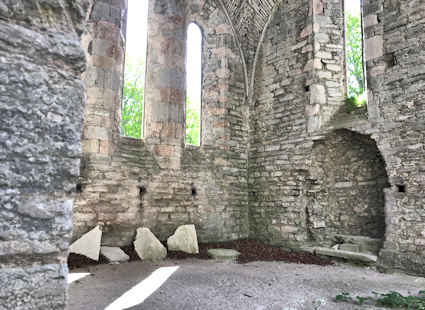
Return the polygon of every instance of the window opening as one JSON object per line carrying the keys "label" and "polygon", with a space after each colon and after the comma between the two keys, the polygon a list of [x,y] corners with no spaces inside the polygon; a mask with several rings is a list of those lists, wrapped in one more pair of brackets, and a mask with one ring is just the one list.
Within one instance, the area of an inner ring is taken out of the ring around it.
{"label": "window opening", "polygon": [[121,133],[123,136],[140,139],[143,137],[143,116],[144,106],[143,102],[144,96],[144,90],[146,66],[147,35],[148,13],[148,0],[128,0],[128,7],[126,45],[124,76],[123,95],[121,117]]}
{"label": "window opening", "polygon": [[185,143],[198,146],[200,145],[201,125],[201,108],[202,76],[202,32],[199,26],[194,23],[190,23],[187,30],[186,79],[186,107],[185,111],[186,115],[186,130]]}
{"label": "window opening", "polygon": [[355,106],[358,107],[363,107],[367,105],[366,85],[364,65],[364,51],[362,9],[362,0],[344,0],[345,18],[345,45],[346,67],[347,91],[347,100]]}

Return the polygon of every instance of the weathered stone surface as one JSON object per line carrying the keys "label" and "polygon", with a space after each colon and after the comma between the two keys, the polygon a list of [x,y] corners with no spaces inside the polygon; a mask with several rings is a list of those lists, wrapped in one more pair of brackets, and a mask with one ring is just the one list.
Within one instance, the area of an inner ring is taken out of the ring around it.
{"label": "weathered stone surface", "polygon": [[105,257],[108,261],[112,263],[119,262],[125,262],[129,260],[129,256],[122,250],[118,247],[110,247],[102,246],[100,250],[100,254]]}
{"label": "weathered stone surface", "polygon": [[90,2],[85,0],[72,1],[60,0],[41,1],[5,0],[0,3],[0,216],[0,308],[17,310],[28,309],[65,309],[67,266],[59,264],[66,261],[72,229],[72,211],[75,187],[80,168],[81,149],[80,140],[83,123],[84,91],[80,74],[86,69],[86,61],[79,37],[85,25],[85,17],[88,13]]}
{"label": "weathered stone surface", "polygon": [[178,227],[174,235],[169,237],[167,241],[167,246],[169,251],[180,251],[185,252],[191,254],[199,254],[199,249],[195,225],[191,225],[185,225]]}
{"label": "weathered stone surface", "polygon": [[96,226],[95,228],[85,234],[73,243],[70,248],[70,252],[78,254],[83,255],[93,260],[98,261],[99,259],[99,255],[101,247],[102,232],[99,226]]}
{"label": "weathered stone surface", "polygon": [[147,260],[154,261],[161,260],[165,258],[167,254],[167,250],[166,249],[150,230],[149,228],[138,228],[137,231],[137,235],[134,244],[135,249],[139,257],[143,260]]}
{"label": "weathered stone surface", "polygon": [[355,244],[346,243],[339,245],[338,250],[344,251],[355,252],[360,252],[360,246],[356,244]]}
{"label": "weathered stone surface", "polygon": [[333,257],[343,258],[352,261],[357,261],[369,264],[373,264],[377,262],[377,256],[371,254],[359,253],[341,250],[337,250],[328,248],[320,247],[315,247],[312,251],[318,255],[323,255]]}
{"label": "weathered stone surface", "polygon": [[240,254],[238,251],[230,249],[209,249],[208,251],[208,255],[214,259],[219,260],[223,260],[236,261],[238,257]]}
{"label": "weathered stone surface", "polygon": [[[125,5],[119,1],[98,1],[84,40],[90,67],[84,78],[87,89],[86,125],[83,137],[85,154],[82,167],[83,192],[79,194],[74,214],[74,239],[98,221],[106,223],[104,239],[107,245],[125,245],[130,243],[136,227],[149,226],[162,241],[171,235],[178,224],[196,223],[199,241],[231,240],[250,236],[284,245],[304,243],[312,237],[330,243],[333,234],[359,234],[376,238],[386,237],[385,265],[392,261],[400,268],[407,266],[424,271],[421,261],[423,250],[422,225],[425,219],[422,209],[423,175],[421,162],[424,156],[422,119],[424,115],[423,94],[424,53],[422,32],[423,4],[397,0],[384,7],[382,0],[365,0],[363,4],[365,20],[366,53],[375,57],[366,61],[369,93],[368,113],[341,118],[345,94],[343,13],[340,1],[291,1],[263,6],[264,14],[255,14],[257,3],[241,2],[233,7],[224,3],[227,13],[213,2],[186,3],[184,9],[174,0],[165,5],[158,0],[151,7],[151,26],[146,94],[146,140],[138,141],[119,137],[120,84],[126,23],[117,16],[125,16]],[[184,20],[194,20],[203,30],[202,142],[201,148],[184,147],[184,86],[179,79],[184,71]],[[406,192],[398,194],[398,185],[408,187]],[[412,212],[417,212],[417,221],[413,220]]]}
{"label": "weathered stone surface", "polygon": [[379,239],[361,236],[340,235],[336,235],[335,234],[334,239],[340,242],[357,245],[359,247],[359,251],[364,252],[369,252],[377,254],[382,247],[383,245],[383,239]]}
{"label": "weathered stone surface", "polygon": [[[195,223],[199,242],[248,238],[247,154],[248,140],[248,107],[245,101],[246,96],[243,64],[236,37],[222,7],[213,1],[206,1],[200,8],[198,3],[193,3],[182,9],[179,1],[170,2],[170,7],[151,12],[147,65],[148,73],[145,91],[145,107],[144,140],[120,137],[121,90],[106,83],[114,76],[122,77],[123,43],[120,39],[125,37],[125,21],[120,25],[114,22],[108,13],[103,16],[102,12],[120,11],[123,17],[125,8],[120,1],[97,1],[83,40],[89,67],[83,77],[87,92],[87,102],[85,110],[86,125],[83,132],[84,156],[82,160],[82,192],[78,194],[73,214],[74,230],[74,240],[99,222],[105,223],[102,239],[103,245],[116,246],[125,246],[131,243],[136,229],[143,226],[150,227],[153,233],[162,240],[166,240],[180,224]],[[171,69],[175,78],[181,76],[185,69],[185,18],[195,22],[202,28],[204,45],[202,51],[203,75],[208,81],[204,82],[202,92],[202,147],[183,146],[184,142],[184,116],[185,90],[181,80],[165,84],[167,77],[161,82],[159,72]],[[153,1],[150,10],[162,7],[161,1]],[[193,186],[197,194],[192,195]],[[100,58],[108,61],[99,63]],[[143,185],[146,190],[141,194]]]}
{"label": "weathered stone surface", "polygon": [[55,309],[65,309],[66,305],[65,297],[67,285],[66,281],[68,272],[66,265],[52,264],[48,264],[42,266],[30,267],[0,268],[0,283],[2,283],[0,291],[0,309],[8,310],[12,310]]}

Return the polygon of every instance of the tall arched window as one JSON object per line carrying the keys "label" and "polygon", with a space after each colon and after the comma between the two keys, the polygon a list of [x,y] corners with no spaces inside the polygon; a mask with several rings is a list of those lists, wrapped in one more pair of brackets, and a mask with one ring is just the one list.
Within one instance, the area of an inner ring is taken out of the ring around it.
{"label": "tall arched window", "polygon": [[345,30],[345,48],[346,62],[347,96],[352,102],[356,106],[360,107],[366,104],[366,83],[364,71],[364,50],[363,31],[362,8],[362,0],[344,0]]}
{"label": "tall arched window", "polygon": [[202,89],[202,32],[199,26],[194,23],[190,23],[187,30],[186,79],[187,77],[186,86],[187,84],[186,95],[186,132],[185,143],[198,146],[200,145],[201,129],[201,107],[202,95],[201,97]]}
{"label": "tall arched window", "polygon": [[121,132],[123,136],[141,139],[143,135],[143,105],[146,62],[147,38],[148,10],[148,0],[128,0],[128,7],[125,62],[121,124]]}

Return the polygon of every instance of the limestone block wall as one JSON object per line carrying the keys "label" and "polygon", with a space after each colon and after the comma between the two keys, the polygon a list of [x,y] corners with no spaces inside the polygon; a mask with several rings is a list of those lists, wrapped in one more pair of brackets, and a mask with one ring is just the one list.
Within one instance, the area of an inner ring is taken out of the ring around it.
{"label": "limestone block wall", "polygon": [[83,122],[84,89],[80,77],[86,66],[84,52],[80,43],[80,37],[90,5],[90,1],[29,1],[13,0],[0,3],[0,204],[0,309],[63,309],[66,303],[67,269],[66,262],[72,230],[71,216],[76,182],[79,172],[81,150],[80,141]]}
{"label": "limestone block wall", "polygon": [[[247,146],[248,111],[245,101],[246,93],[242,61],[232,28],[222,8],[213,1],[195,1],[187,3],[151,0],[149,4],[149,34],[147,64],[147,81],[145,87],[145,138],[141,140],[119,137],[120,112],[118,104],[109,103],[110,96],[98,97],[96,105],[105,105],[116,114],[113,123],[102,122],[112,138],[111,153],[85,151],[81,171],[81,191],[78,195],[74,212],[74,239],[99,223],[104,225],[103,243],[110,245],[128,245],[132,240],[137,227],[147,226],[161,239],[165,240],[181,224],[194,223],[198,231],[198,237],[201,242],[243,238],[248,235]],[[186,27],[191,22],[196,22],[203,30],[203,44],[202,137],[200,148],[184,144],[184,130],[185,70],[184,66]],[[110,24],[117,31],[111,33],[125,33],[122,21],[121,26]],[[95,114],[86,115],[86,124],[93,121]],[[125,19],[124,6],[119,6]],[[118,58],[112,62],[118,66]]]}
{"label": "limestone block wall", "polygon": [[312,74],[304,69],[313,59],[313,42],[310,31],[312,23],[309,1],[284,1],[276,11],[265,36],[261,54],[257,65],[254,98],[250,105],[250,142],[249,165],[250,217],[250,232],[253,237],[278,243],[308,240],[305,208],[306,204],[303,189],[303,184],[308,174],[308,152],[313,143],[305,140],[307,124],[305,112],[309,96],[308,81]]}
{"label": "limestone block wall", "polygon": [[345,93],[345,60],[344,37],[344,26],[343,1],[337,0],[311,0],[310,5],[312,22],[304,30],[303,35],[310,36],[313,43],[311,46],[314,57],[308,62],[304,70],[310,74],[308,84],[310,88],[309,93],[309,103],[306,107],[306,113],[308,121],[307,128],[309,132],[314,132],[328,125],[333,116],[340,110],[344,103]]}
{"label": "limestone block wall", "polygon": [[374,141],[370,136],[360,134],[347,130],[336,130],[326,135],[320,140],[315,140],[312,152],[312,165],[310,183],[307,193],[309,203],[307,207],[309,232],[312,239],[316,241],[325,240],[332,240],[332,235],[339,234],[365,236],[383,240],[385,231],[384,194],[384,189],[389,187],[384,161]]}
{"label": "limestone block wall", "polygon": [[[424,207],[423,187],[424,181],[424,106],[423,102],[424,60],[424,3],[404,1],[364,1],[365,49],[369,92],[368,119],[364,121],[343,119],[333,122],[343,104],[344,84],[341,42],[338,38],[343,36],[340,20],[342,6],[336,1],[314,1],[304,3],[288,1],[279,9],[266,34],[258,64],[254,99],[250,104],[250,144],[249,161],[250,235],[279,244],[294,245],[313,240],[327,241],[329,232],[347,233],[382,237],[382,224],[383,190],[385,194],[385,242],[380,254],[380,266],[385,269],[397,269],[424,274]],[[360,220],[328,208],[335,207],[329,197],[335,195],[344,200],[351,195],[351,191],[367,193],[365,201],[349,200],[345,204],[347,214],[367,204],[365,216],[377,219],[358,230]],[[354,179],[367,177],[369,185],[350,182],[350,193],[331,190],[329,176],[338,176],[339,168],[356,174]],[[347,128],[366,135],[365,139],[376,142],[377,149],[368,150],[353,132],[347,132],[344,139],[335,132],[335,124],[340,128]],[[334,159],[328,151],[338,149],[346,155]],[[320,166],[327,171],[317,178],[317,170]],[[318,208],[313,205],[319,201],[326,202]],[[334,168],[328,165],[331,161],[339,163]],[[326,44],[327,38],[334,38],[333,43]],[[302,11],[308,5],[309,13]],[[373,172],[372,166],[381,167]]]}
{"label": "limestone block wall", "polygon": [[392,189],[386,192],[386,207],[387,227],[384,248],[381,252],[381,266],[388,268],[396,268],[424,274],[424,258],[425,254],[424,235],[425,220],[424,197],[425,174],[424,169],[425,147],[424,127],[425,107],[424,101],[425,91],[424,85],[425,71],[425,17],[424,4],[421,0],[416,2],[406,1],[392,1],[383,3],[382,12],[378,21],[383,29],[383,35],[375,39],[384,45],[374,55],[378,62],[376,67],[371,66],[371,70],[382,72],[378,77],[382,83],[374,89],[374,97],[380,130],[375,137],[385,160]]}

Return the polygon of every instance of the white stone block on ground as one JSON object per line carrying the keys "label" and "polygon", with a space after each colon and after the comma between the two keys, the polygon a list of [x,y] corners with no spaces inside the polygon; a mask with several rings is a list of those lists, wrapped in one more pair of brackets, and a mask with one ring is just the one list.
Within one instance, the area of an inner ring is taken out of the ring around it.
{"label": "white stone block on ground", "polygon": [[104,256],[108,261],[112,263],[119,262],[125,262],[129,260],[129,256],[122,250],[118,247],[110,247],[102,246],[100,250],[100,254]]}
{"label": "white stone block on ground", "polygon": [[167,255],[167,250],[163,245],[155,236],[150,230],[149,228],[138,228],[136,238],[134,244],[135,249],[138,255],[142,260],[146,260],[155,261],[164,259]]}
{"label": "white stone block on ground", "polygon": [[223,260],[236,261],[238,257],[241,254],[237,251],[232,249],[210,249],[206,252],[208,252],[208,255],[214,259],[219,260]]}
{"label": "white stone block on ground", "polygon": [[99,260],[99,256],[101,244],[102,230],[101,232],[100,226],[96,226],[95,228],[85,234],[80,238],[73,243],[70,248],[70,252],[82,255],[87,257],[93,260],[97,261]]}
{"label": "white stone block on ground", "polygon": [[185,225],[178,227],[176,231],[173,236],[169,237],[167,241],[168,251],[180,251],[191,254],[198,254],[199,250],[197,236],[195,227],[192,223],[191,225]]}

